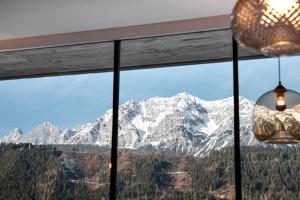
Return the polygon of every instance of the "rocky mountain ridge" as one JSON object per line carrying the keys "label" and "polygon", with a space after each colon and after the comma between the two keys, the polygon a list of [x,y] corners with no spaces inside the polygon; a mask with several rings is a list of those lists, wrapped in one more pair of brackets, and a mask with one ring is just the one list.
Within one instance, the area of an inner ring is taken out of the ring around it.
{"label": "rocky mountain ridge", "polygon": [[[139,102],[135,101],[129,101],[120,106],[119,135],[119,147],[131,149],[153,149],[177,153],[182,153],[197,156],[205,156],[212,150],[218,150],[228,146],[233,145],[233,97],[214,101],[206,101],[186,93],[181,93],[171,97],[156,97],[144,100]],[[29,132],[25,134],[19,129],[14,129],[0,141],[6,143],[25,143],[29,142],[33,144],[91,144],[103,146],[110,146],[111,136],[112,111],[108,110],[104,115],[100,117],[94,122],[81,126],[77,126],[73,129],[61,129],[48,122],[41,124]],[[253,107],[253,102],[245,98],[241,97],[240,101],[241,119],[241,145],[256,145],[260,143],[254,137],[251,130],[251,118]]]}

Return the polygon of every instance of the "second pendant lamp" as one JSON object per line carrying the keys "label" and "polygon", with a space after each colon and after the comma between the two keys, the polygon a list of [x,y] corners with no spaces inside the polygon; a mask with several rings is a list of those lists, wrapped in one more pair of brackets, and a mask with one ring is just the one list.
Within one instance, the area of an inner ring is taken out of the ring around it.
{"label": "second pendant lamp", "polygon": [[278,86],[274,89],[263,94],[257,101],[254,108],[253,117],[253,131],[257,139],[264,142],[274,144],[294,144],[300,142],[300,94],[295,91],[287,89],[282,85],[281,80],[281,69],[280,58],[278,58],[278,66],[279,82]]}

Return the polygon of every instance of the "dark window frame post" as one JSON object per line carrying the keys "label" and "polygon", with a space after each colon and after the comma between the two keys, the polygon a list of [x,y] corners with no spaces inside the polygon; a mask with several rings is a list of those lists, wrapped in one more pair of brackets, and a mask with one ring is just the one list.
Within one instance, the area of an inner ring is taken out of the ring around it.
{"label": "dark window frame post", "polygon": [[242,199],[242,195],[241,164],[240,143],[240,124],[239,103],[239,82],[238,61],[238,44],[234,37],[232,39],[233,60],[233,77],[234,107],[234,155],[235,175],[236,195],[236,200],[240,200]]}
{"label": "dark window frame post", "polygon": [[117,172],[118,150],[118,134],[119,102],[119,98],[120,76],[120,58],[121,41],[117,40],[115,41],[114,42],[114,57],[113,78],[113,102],[112,123],[112,135],[111,156],[111,165],[110,186],[110,198],[111,200],[115,200],[117,195]]}
{"label": "dark window frame post", "polygon": [[[111,158],[111,166],[110,189],[110,199],[115,200],[117,195],[117,172],[118,150],[118,120],[119,110],[120,70],[121,41],[117,40],[114,43],[114,57],[113,80],[113,105],[112,128],[112,135]],[[238,61],[238,45],[235,39],[232,37],[233,62],[233,81],[234,103],[234,155],[235,175],[236,195],[236,199],[238,200],[242,199],[241,169],[240,140],[240,127],[239,104],[239,84]]]}

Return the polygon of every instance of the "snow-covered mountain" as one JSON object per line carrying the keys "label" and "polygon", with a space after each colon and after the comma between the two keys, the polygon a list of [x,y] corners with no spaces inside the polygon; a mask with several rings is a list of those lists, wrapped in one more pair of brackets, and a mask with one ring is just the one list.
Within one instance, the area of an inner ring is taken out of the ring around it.
{"label": "snow-covered mountain", "polygon": [[[119,144],[120,148],[138,149],[155,149],[199,156],[207,155],[212,150],[218,150],[227,146],[233,145],[233,99],[232,97],[221,100],[211,101],[205,101],[198,98],[187,93],[181,93],[171,97],[155,97],[138,102],[134,101],[130,101],[120,106],[119,135]],[[105,146],[110,145],[111,139],[112,110],[108,110],[105,114],[92,123],[81,126],[77,126],[73,130],[67,129],[63,130],[47,122],[42,124],[35,128],[30,132],[25,134],[19,129],[14,129],[0,141],[7,143],[20,143],[29,142],[33,144],[93,144]],[[241,118],[241,141],[242,145],[255,145],[260,143],[254,137],[251,131],[251,117],[254,103],[241,96],[240,102]]]}

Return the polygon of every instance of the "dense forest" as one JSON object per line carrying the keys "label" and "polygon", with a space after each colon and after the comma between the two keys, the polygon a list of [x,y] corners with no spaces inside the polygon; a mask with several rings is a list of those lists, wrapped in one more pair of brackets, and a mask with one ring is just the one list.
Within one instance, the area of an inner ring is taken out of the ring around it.
{"label": "dense forest", "polygon": [[[0,199],[6,200],[39,199],[109,199],[109,186],[110,172],[109,168],[110,156],[109,149],[87,146],[34,146],[27,144],[1,144],[0,149]],[[235,188],[234,183],[234,176],[233,153],[232,148],[227,148],[220,151],[213,151],[208,157],[198,158],[189,156],[155,152],[156,153],[124,150],[119,152],[118,177],[118,199],[128,199],[132,200],[149,199],[234,199]],[[299,199],[300,193],[300,151],[296,148],[242,147],[242,155],[243,195],[245,199]]]}

